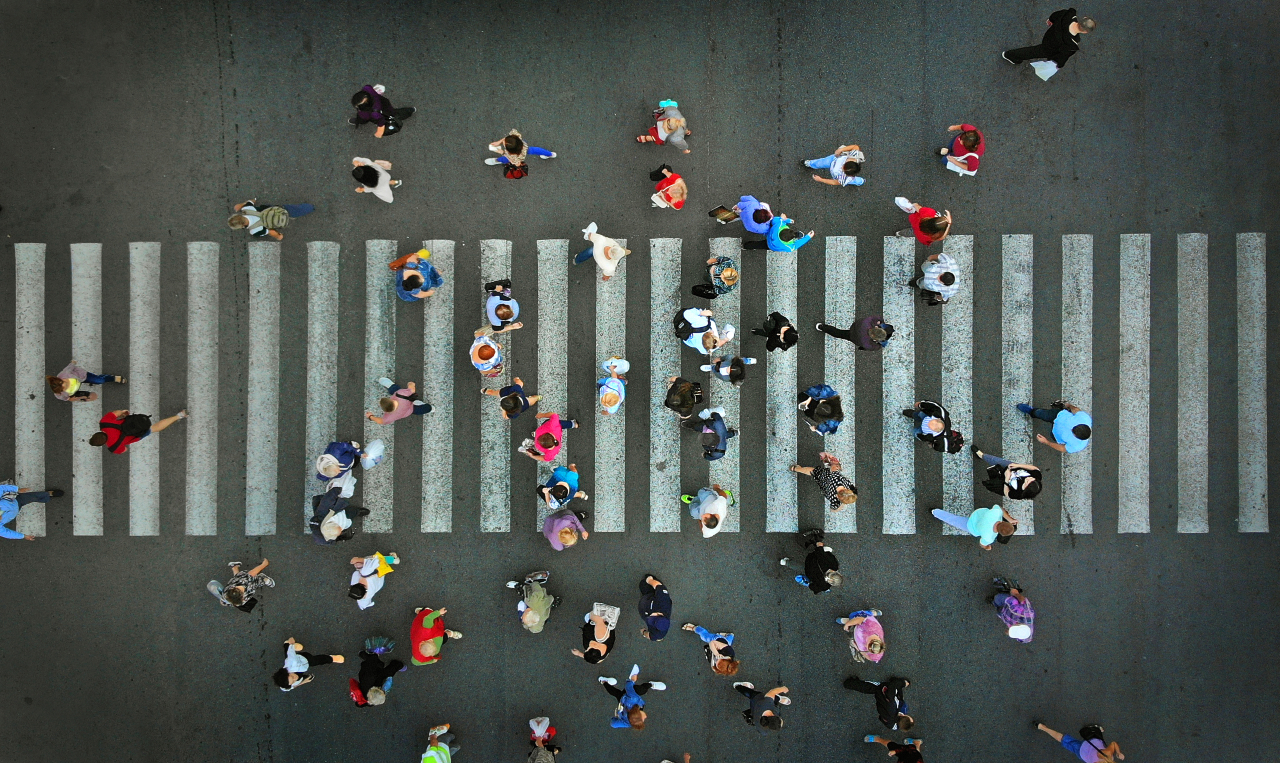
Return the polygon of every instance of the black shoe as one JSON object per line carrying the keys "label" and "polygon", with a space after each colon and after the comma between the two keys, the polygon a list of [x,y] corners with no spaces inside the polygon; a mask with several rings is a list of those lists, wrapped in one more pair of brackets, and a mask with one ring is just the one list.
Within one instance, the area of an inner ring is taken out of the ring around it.
{"label": "black shoe", "polygon": [[368,508],[360,507],[356,509],[356,513],[358,517],[364,517],[370,514],[370,510]]}
{"label": "black shoe", "polygon": [[358,127],[360,123],[358,123],[356,117],[352,117],[348,119],[348,124]]}
{"label": "black shoe", "polygon": [[1011,588],[1009,581],[1002,576],[997,576],[992,579],[992,583],[996,588],[1005,593],[1009,592]]}
{"label": "black shoe", "polygon": [[590,519],[590,513],[586,511],[575,511],[574,513],[580,521],[585,522]]}
{"label": "black shoe", "polygon": [[556,595],[553,600],[551,607],[554,608],[558,607],[561,604],[562,598]]}
{"label": "black shoe", "polygon": [[847,689],[855,689],[855,688],[860,680],[857,676],[850,676],[843,681],[843,686]]}
{"label": "black shoe", "polygon": [[910,419],[915,419],[916,410],[913,408],[909,409],[902,409],[902,415]]}
{"label": "black shoe", "polygon": [[46,492],[50,493],[50,497],[57,498],[64,496],[64,491],[60,489],[52,488],[46,488]]}
{"label": "black shoe", "polygon": [[434,409],[434,407],[429,404],[426,404],[424,413],[431,413]]}
{"label": "black shoe", "polygon": [[755,726],[750,709],[746,709],[741,712],[744,720],[749,726]]}

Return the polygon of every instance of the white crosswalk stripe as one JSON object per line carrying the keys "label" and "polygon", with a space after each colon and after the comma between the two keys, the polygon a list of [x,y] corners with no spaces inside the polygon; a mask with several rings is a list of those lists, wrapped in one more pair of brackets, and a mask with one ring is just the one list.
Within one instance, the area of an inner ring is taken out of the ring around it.
{"label": "white crosswalk stripe", "polygon": [[[1096,379],[1118,378],[1118,485],[1099,494],[1117,490],[1118,533],[1150,533],[1151,236],[1131,233],[1119,237],[1120,282],[1094,285],[1094,237],[1084,234],[1062,236],[1062,397],[1090,411]],[[279,463],[302,470],[304,523],[318,483],[312,461],[338,433],[339,243],[308,243],[306,453],[282,453],[279,448],[281,244],[248,243],[248,309],[244,532],[251,537],[276,533]],[[681,347],[667,327],[681,304],[681,240],[650,240],[649,455],[632,454],[645,433],[627,433],[625,414],[602,416],[595,399],[571,412],[595,430],[593,505],[595,531],[625,532],[627,462],[649,461],[649,532],[680,532],[685,511],[678,493],[698,487],[681,483],[679,429],[663,404],[667,378],[679,372]],[[361,475],[366,533],[412,532],[414,523],[393,524],[393,507],[421,513],[417,532],[464,531],[453,519],[455,470],[474,471],[454,461],[455,321],[455,295],[463,294],[462,316],[473,315],[475,292],[454,283],[455,244],[444,240],[424,242],[446,283],[425,304],[421,393],[435,410],[423,418],[422,496],[395,498],[394,427],[366,423],[363,438],[382,438],[388,447],[382,465]],[[185,531],[189,536],[218,534],[219,420],[238,413],[219,410],[221,252],[213,242],[187,243],[187,422],[167,436],[186,438]],[[1178,533],[1208,533],[1209,398],[1208,393],[1208,236],[1182,233],[1177,239],[1178,341]],[[913,239],[885,237],[883,311],[896,333],[883,353],[882,534],[917,533],[915,463],[918,450],[900,413],[916,400],[915,293],[905,285],[916,272],[917,248]],[[1239,532],[1268,532],[1266,236],[1247,232],[1236,236]],[[15,478],[25,488],[45,484],[45,374],[66,362],[45,357],[45,244],[15,244]],[[740,494],[742,448],[764,448],[764,530],[789,533],[799,528],[798,481],[789,471],[801,438],[817,437],[800,427],[794,401],[800,385],[796,351],[764,355],[765,432],[747,432],[730,448],[730,457],[710,464],[710,479]],[[1001,239],[1001,314],[983,320],[1001,326],[1001,456],[1031,462],[1034,433],[1050,429],[1014,409],[1017,403],[1047,404],[1054,390],[1033,397],[1033,237],[1009,234]],[[481,386],[505,386],[515,371],[512,345],[536,333],[538,410],[569,416],[568,328],[581,307],[568,305],[569,240],[539,240],[537,315],[524,314],[525,331],[502,335],[504,373]],[[161,383],[161,245],[137,241],[129,245],[128,408],[160,418]],[[994,446],[996,435],[973,421],[973,381],[992,370],[973,369],[973,237],[956,235],[942,247],[959,262],[961,290],[942,311],[941,400],[969,441]],[[398,254],[395,240],[365,241],[364,409],[385,395],[376,378],[397,378],[395,317],[401,306],[385,265]],[[480,412],[479,530],[509,533],[512,523],[511,479],[512,431],[493,398],[483,397]],[[68,329],[74,359],[93,372],[121,373],[102,367],[102,244],[75,244],[55,255],[70,258],[74,299]],[[107,403],[74,403],[69,497],[72,535],[103,535],[103,451],[86,443]],[[166,435],[146,439],[129,449],[128,534],[148,537],[177,531],[161,525],[160,450]],[[840,457],[852,478],[856,463],[855,364],[863,358],[847,340],[824,340],[824,377],[845,399],[846,424],[819,445]],[[857,240],[835,236],[827,238],[823,318],[843,328],[856,321]],[[626,356],[627,262],[612,281],[596,281],[593,375],[607,356]],[[1061,532],[1078,534],[1095,532],[1091,450],[1061,457]],[[745,270],[766,279],[767,300],[759,316],[775,309],[799,322],[798,308],[817,293],[798,294],[795,254],[773,253]],[[961,515],[992,498],[975,489],[980,472],[966,454],[942,456],[943,508]],[[1119,298],[1119,365],[1094,369],[1093,296],[1110,290]],[[512,242],[480,241],[481,283],[511,276]],[[703,374],[711,405],[724,406],[730,426],[741,427],[739,390]],[[744,330],[737,290],[711,303],[718,322]],[[45,505],[24,506],[15,527],[27,534],[46,535]],[[857,533],[856,511],[831,512],[821,509],[828,533]],[[711,254],[741,257],[741,239],[720,237],[708,241]],[[1034,533],[1032,502],[1008,502],[1024,533]],[[517,420],[521,438],[538,424],[531,417]],[[736,506],[724,530],[741,528]],[[877,478],[861,475],[865,494]],[[733,352],[748,355],[743,336]],[[542,502],[529,520],[546,516]],[[568,441],[559,462],[569,463]]]}
{"label": "white crosswalk stripe", "polygon": [[[741,323],[741,292],[736,289],[713,300],[711,307],[718,327],[733,326],[738,334],[729,346],[722,351],[724,357],[731,358],[736,355],[744,356],[745,330]],[[736,429],[741,427],[740,395],[739,388],[706,373],[698,376],[707,392],[708,406],[724,408],[723,416],[728,426]],[[740,460],[742,441],[740,437],[732,440],[723,458],[709,462],[709,481],[733,492],[736,498],[740,493]],[[730,257],[743,266],[741,240],[737,238],[721,237],[710,240],[710,253],[712,257]],[[741,505],[736,500],[724,515],[722,532],[739,532]],[[699,267],[699,281],[705,281],[706,265]],[[720,352],[699,360],[708,362]]]}

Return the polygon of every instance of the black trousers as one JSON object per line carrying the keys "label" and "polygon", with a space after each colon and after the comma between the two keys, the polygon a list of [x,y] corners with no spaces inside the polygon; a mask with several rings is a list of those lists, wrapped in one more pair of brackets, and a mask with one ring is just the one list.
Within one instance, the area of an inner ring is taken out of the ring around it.
{"label": "black trousers", "polygon": [[745,251],[747,249],[756,250],[764,250],[768,248],[766,239],[759,240],[743,241],[742,247]]}
{"label": "black trousers", "polygon": [[298,655],[308,660],[311,667],[332,664],[333,660],[332,656],[326,654],[324,655],[314,655],[304,651],[298,651]]}
{"label": "black trousers", "polygon": [[[609,694],[619,700],[625,698],[625,691],[615,686],[604,683],[602,685]],[[634,685],[634,689],[637,695],[643,696],[651,687],[651,682],[645,682]]]}
{"label": "black trousers", "polygon": [[1006,57],[1016,63],[1021,63],[1029,60],[1040,59],[1053,59],[1059,51],[1046,45],[1041,44],[1039,45],[1031,46],[1009,50],[1004,53]]}
{"label": "black trousers", "polygon": [[849,341],[854,341],[854,332],[856,328],[856,323],[852,325],[846,330],[839,329],[831,326],[825,323],[820,323],[817,329],[828,335],[841,339]]}

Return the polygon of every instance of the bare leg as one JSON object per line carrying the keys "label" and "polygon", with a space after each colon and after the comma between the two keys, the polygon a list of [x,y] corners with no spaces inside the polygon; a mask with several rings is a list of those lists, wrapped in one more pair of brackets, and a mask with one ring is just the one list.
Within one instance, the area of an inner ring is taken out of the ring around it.
{"label": "bare leg", "polygon": [[1042,723],[1037,725],[1037,729],[1044,732],[1049,735],[1058,742],[1061,743],[1063,737],[1062,733],[1056,731],[1048,727]]}
{"label": "bare leg", "polygon": [[178,414],[162,419],[158,422],[152,425],[151,430],[152,433],[157,433],[162,431],[167,428],[178,420],[186,418],[187,412],[184,410]]}
{"label": "bare leg", "polygon": [[872,735],[867,742],[872,742],[877,743],[883,746],[887,747],[889,740],[883,737],[876,735]]}

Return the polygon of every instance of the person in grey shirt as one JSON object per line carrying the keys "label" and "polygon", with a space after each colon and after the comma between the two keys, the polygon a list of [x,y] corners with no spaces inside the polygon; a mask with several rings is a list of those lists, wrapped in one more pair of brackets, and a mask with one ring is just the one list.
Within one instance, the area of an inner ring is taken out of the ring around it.
{"label": "person in grey shirt", "polygon": [[665,100],[659,103],[659,108],[652,113],[656,124],[649,128],[647,134],[636,137],[637,143],[646,143],[669,144],[679,149],[686,154],[691,152],[686,139],[692,133],[687,127],[687,123],[678,109],[678,103],[671,100]]}

